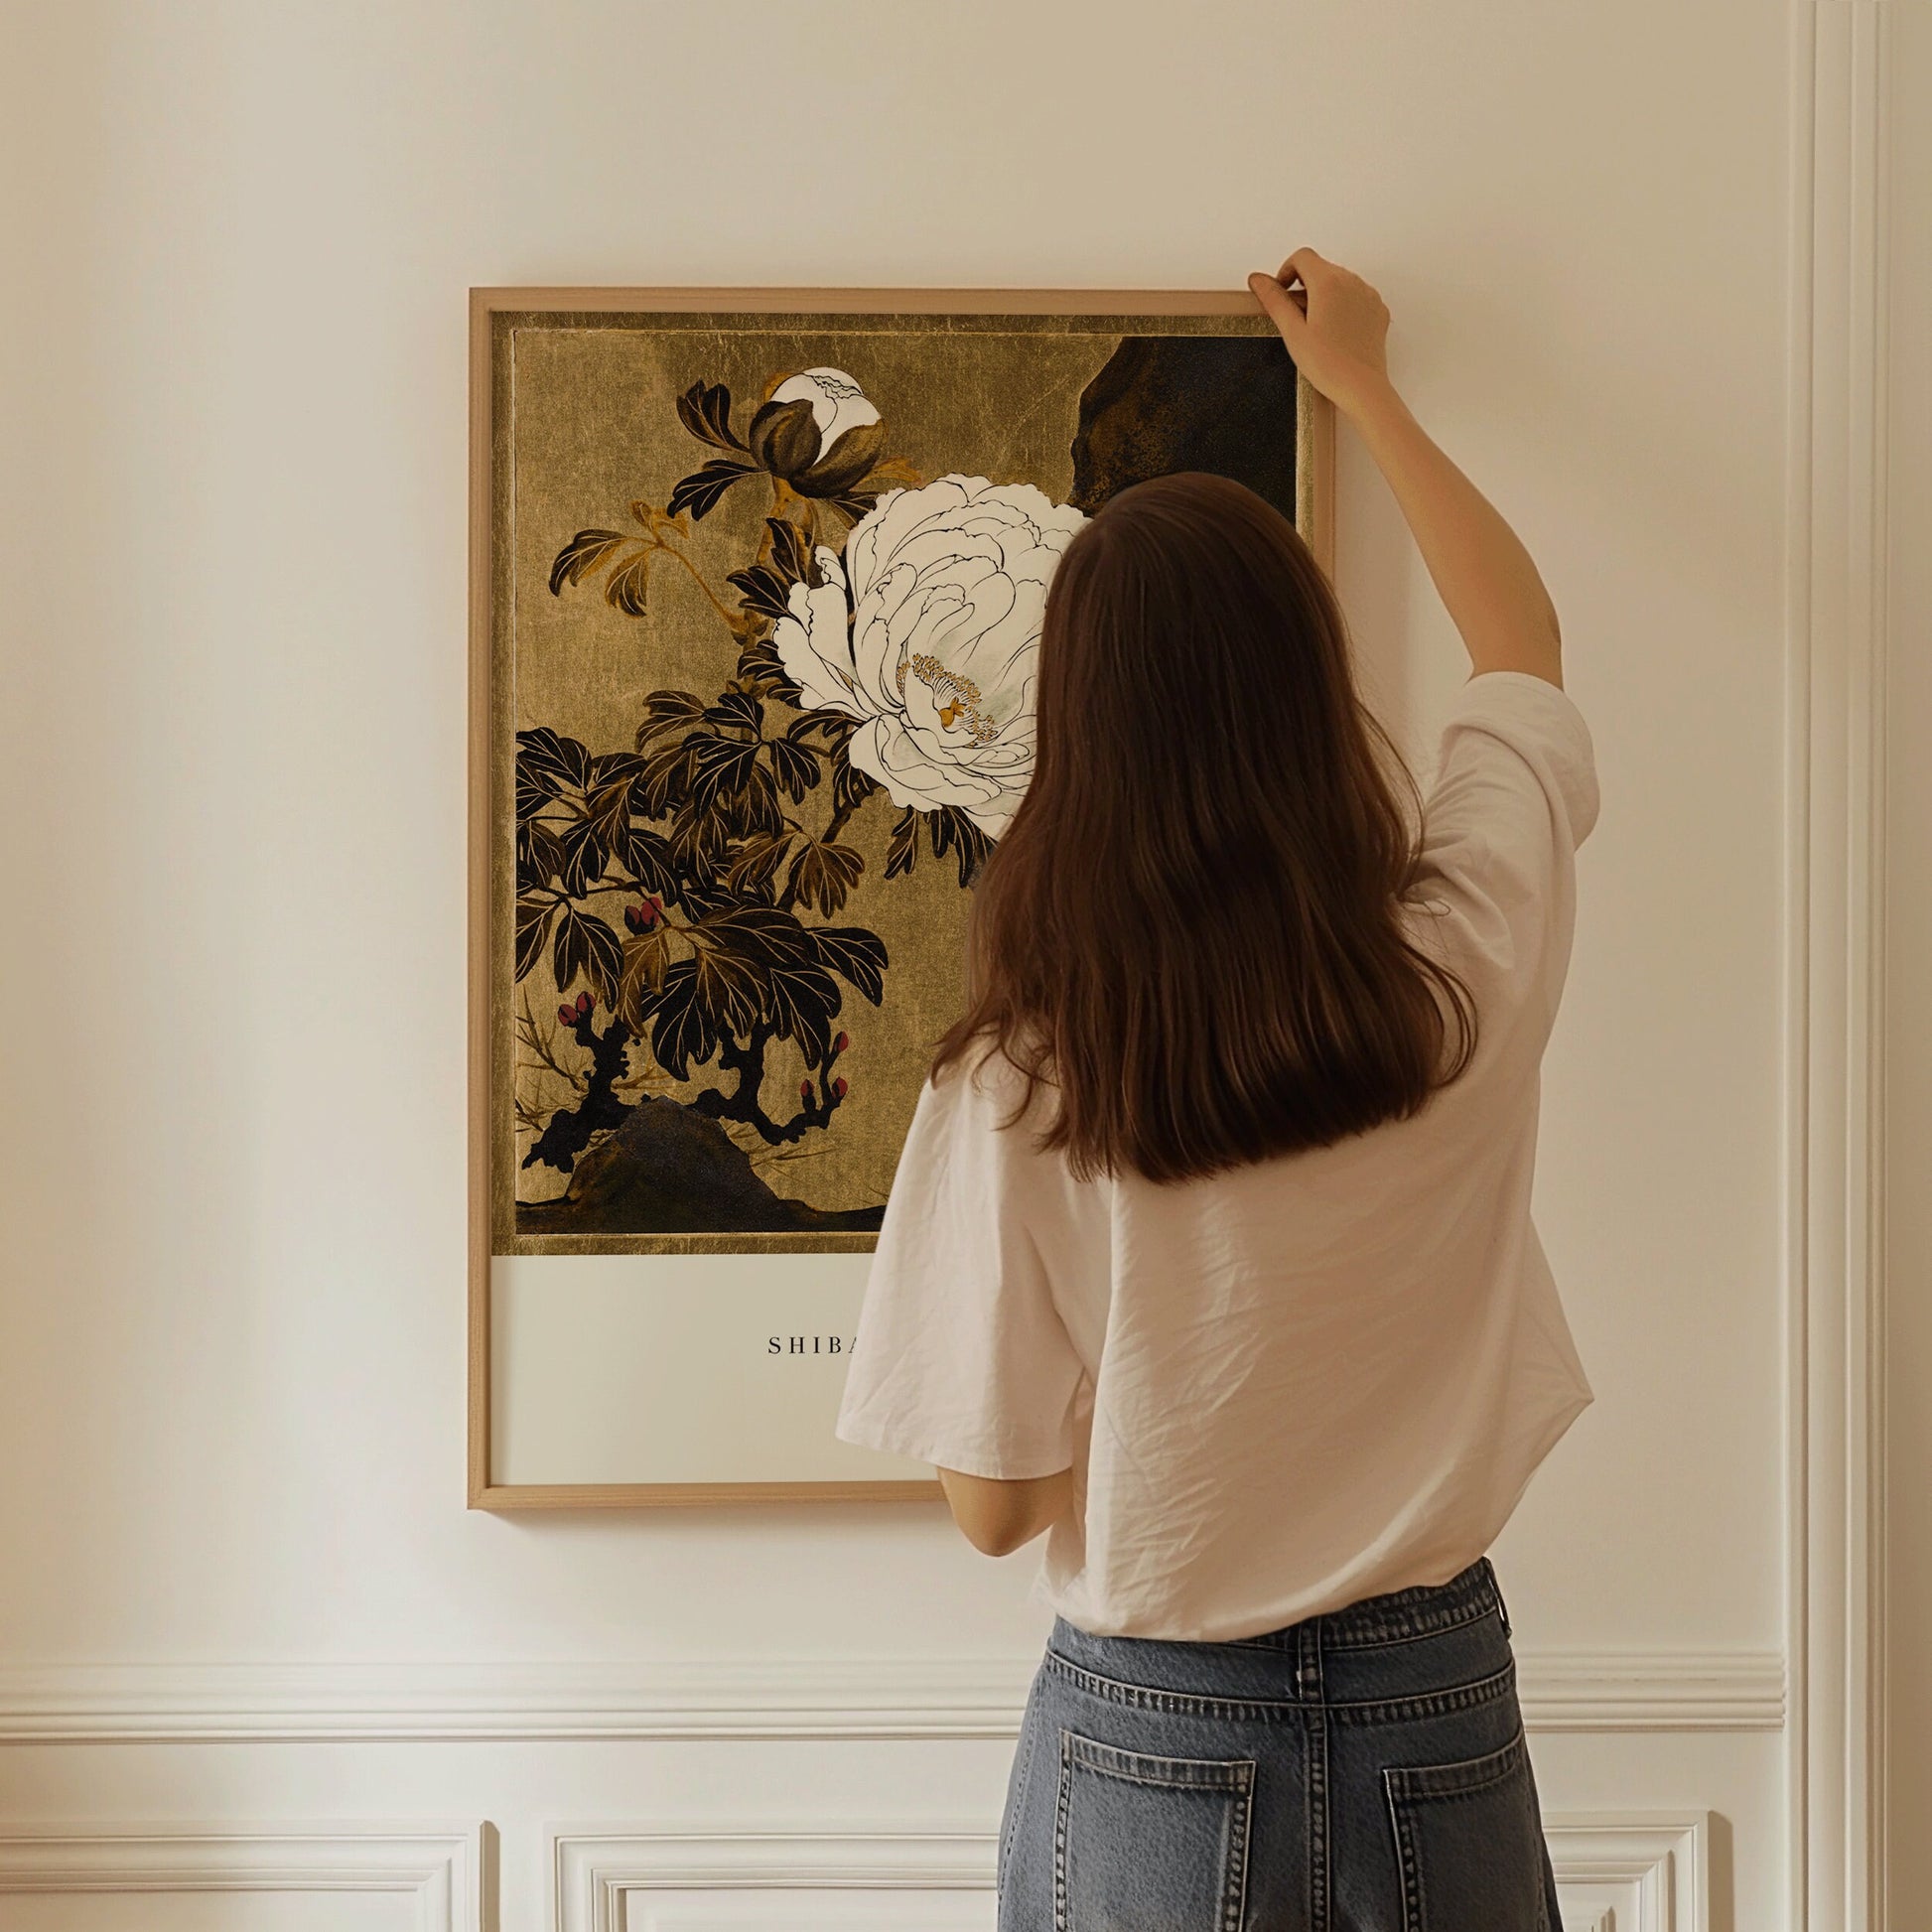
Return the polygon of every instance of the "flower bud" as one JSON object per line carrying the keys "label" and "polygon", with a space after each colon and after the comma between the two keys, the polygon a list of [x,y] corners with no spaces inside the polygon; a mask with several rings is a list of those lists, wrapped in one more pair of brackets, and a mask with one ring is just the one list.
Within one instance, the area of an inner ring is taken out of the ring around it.
{"label": "flower bud", "polygon": [[848,1083],[842,1075],[834,1079],[832,1088],[833,1094],[842,1101],[848,1091]]}
{"label": "flower bud", "polygon": [[850,1044],[849,1035],[844,1031],[840,1031],[833,1042],[833,1050],[841,1054],[848,1049]]}
{"label": "flower bud", "polygon": [[786,402],[768,401],[754,416],[748,435],[750,451],[761,467],[774,475],[787,478],[807,471],[819,455],[820,438],[810,401],[800,398]]}
{"label": "flower bud", "polygon": [[808,1108],[814,1104],[814,1088],[809,1079],[800,1082],[800,1098]]}
{"label": "flower bud", "polygon": [[806,496],[834,497],[851,488],[869,473],[884,450],[885,432],[879,411],[847,373],[834,368],[813,368],[778,383],[768,400],[755,413],[748,431],[748,444],[755,461]]}

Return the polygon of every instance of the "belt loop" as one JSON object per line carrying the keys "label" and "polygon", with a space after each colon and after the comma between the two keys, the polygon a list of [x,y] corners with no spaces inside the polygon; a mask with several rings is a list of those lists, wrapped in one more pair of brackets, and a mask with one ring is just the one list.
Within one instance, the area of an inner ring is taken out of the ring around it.
{"label": "belt loop", "polygon": [[1513,1632],[1506,1605],[1493,1563],[1485,1556],[1483,1561],[1496,1601],[1503,1632],[1506,1639],[1513,1637]]}
{"label": "belt loop", "polygon": [[1304,1620],[1298,1634],[1298,1654],[1296,1684],[1299,1697],[1318,1702],[1322,1693],[1322,1678],[1320,1648],[1320,1627],[1322,1620],[1319,1615]]}

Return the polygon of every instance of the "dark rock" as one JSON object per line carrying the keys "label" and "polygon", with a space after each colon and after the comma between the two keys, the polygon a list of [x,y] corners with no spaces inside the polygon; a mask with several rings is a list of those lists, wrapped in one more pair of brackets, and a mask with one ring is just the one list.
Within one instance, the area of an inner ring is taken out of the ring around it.
{"label": "dark rock", "polygon": [[1293,522],[1296,512],[1297,374],[1294,365],[1278,338],[1270,337],[1127,337],[1082,393],[1074,442],[1072,504],[1090,515],[1121,489],[1150,478],[1184,471],[1203,471],[1231,478],[1254,490]]}
{"label": "dark rock", "polygon": [[724,1233],[878,1230],[884,1206],[829,1212],[775,1194],[756,1173],[749,1158],[716,1121],[670,1100],[648,1098],[638,1103],[610,1137],[578,1161],[568,1193],[559,1201],[517,1205],[518,1234]]}

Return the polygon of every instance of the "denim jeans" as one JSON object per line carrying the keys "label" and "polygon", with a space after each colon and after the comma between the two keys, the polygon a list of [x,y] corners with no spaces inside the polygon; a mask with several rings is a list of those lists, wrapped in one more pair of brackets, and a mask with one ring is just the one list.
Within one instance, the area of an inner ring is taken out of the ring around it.
{"label": "denim jeans", "polygon": [[1011,1776],[999,1848],[999,1932],[1561,1932],[1556,1893],[1515,1688],[1509,1622],[1486,1557],[1447,1584],[1381,1594],[1264,1635],[1216,1644],[1091,1635],[1057,1618],[1031,1691]]}

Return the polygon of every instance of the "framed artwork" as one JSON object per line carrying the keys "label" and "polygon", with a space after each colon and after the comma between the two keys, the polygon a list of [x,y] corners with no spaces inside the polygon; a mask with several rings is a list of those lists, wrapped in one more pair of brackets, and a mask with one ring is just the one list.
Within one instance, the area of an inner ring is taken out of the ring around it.
{"label": "framed artwork", "polygon": [[1325,565],[1331,540],[1331,421],[1246,291],[495,289],[472,291],[470,1501],[493,1509],[937,1495],[930,1469],[836,1442],[832,1429],[867,1267],[931,1045],[959,1012],[971,891],[1031,773],[1033,686],[1045,588],[1063,546],[1116,490],[1156,474],[1201,469],[1237,477],[1292,517]]}

